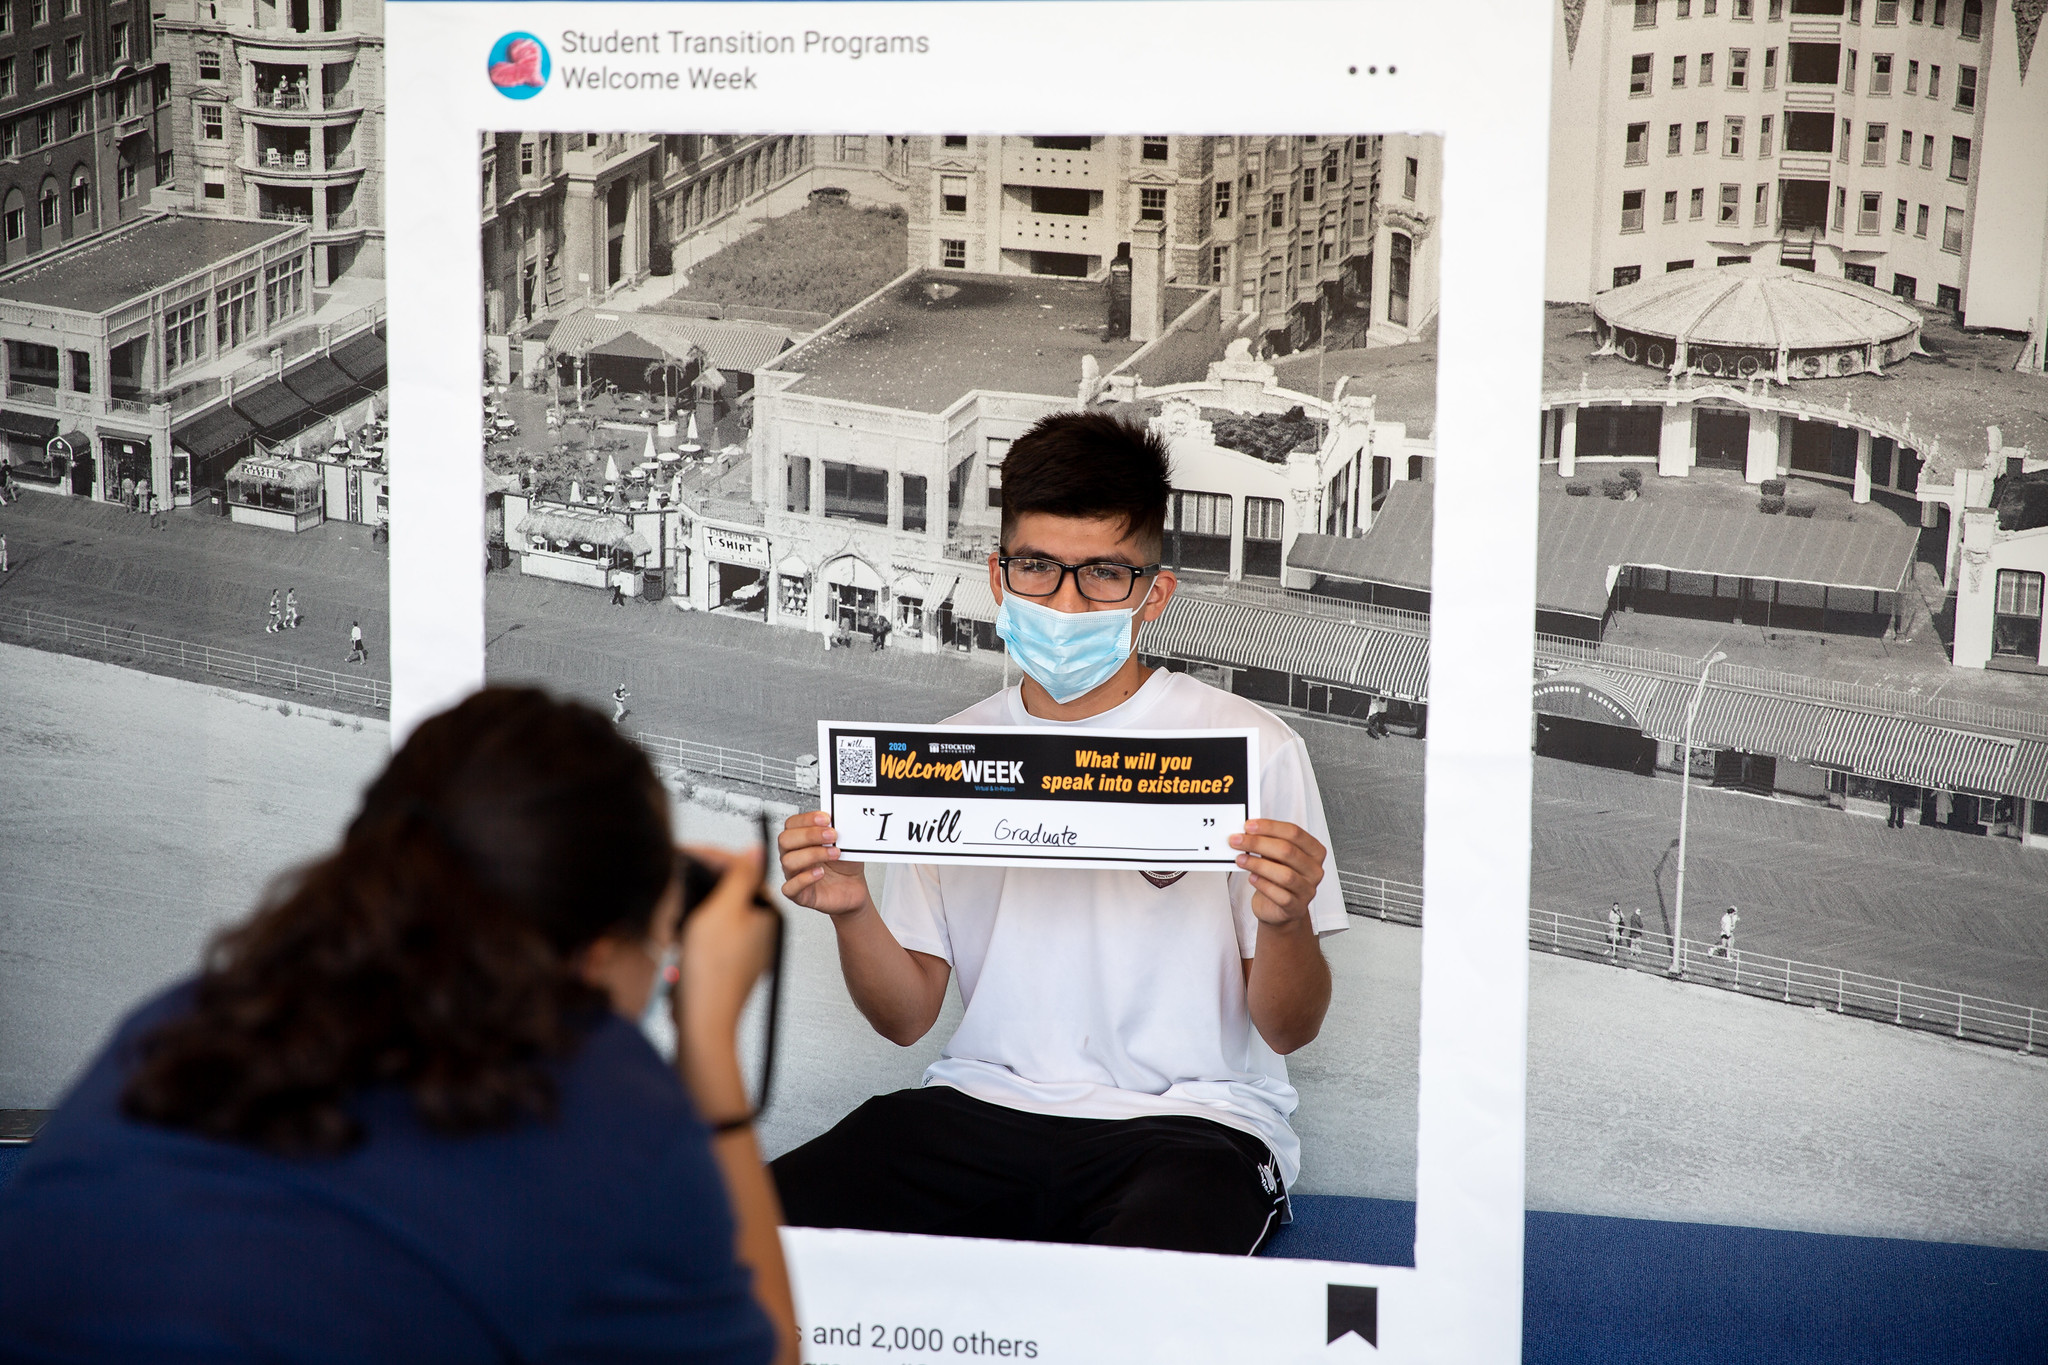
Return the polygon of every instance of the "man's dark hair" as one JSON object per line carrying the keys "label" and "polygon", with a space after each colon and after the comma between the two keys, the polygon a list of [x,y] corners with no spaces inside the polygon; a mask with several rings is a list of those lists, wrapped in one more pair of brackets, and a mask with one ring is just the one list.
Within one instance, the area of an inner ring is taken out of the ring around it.
{"label": "man's dark hair", "polygon": [[1170,490],[1169,459],[1166,443],[1146,426],[1099,410],[1059,413],[1042,419],[1014,442],[1002,466],[1002,538],[1008,547],[1019,515],[1036,513],[1075,518],[1116,520],[1139,542],[1148,561],[1159,556]]}

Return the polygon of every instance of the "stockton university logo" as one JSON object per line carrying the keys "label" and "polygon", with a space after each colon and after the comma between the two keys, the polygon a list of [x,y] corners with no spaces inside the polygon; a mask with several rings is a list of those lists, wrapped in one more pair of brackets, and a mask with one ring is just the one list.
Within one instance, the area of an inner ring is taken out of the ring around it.
{"label": "stockton university logo", "polygon": [[507,98],[527,100],[541,91],[551,74],[551,58],[545,46],[536,36],[523,32],[512,32],[501,37],[490,51],[487,68],[492,85]]}

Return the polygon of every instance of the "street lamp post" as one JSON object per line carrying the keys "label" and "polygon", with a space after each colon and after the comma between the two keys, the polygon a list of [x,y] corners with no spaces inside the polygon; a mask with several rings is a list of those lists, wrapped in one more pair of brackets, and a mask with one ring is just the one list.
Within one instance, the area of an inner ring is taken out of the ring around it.
{"label": "street lamp post", "polygon": [[1687,823],[1689,811],[1689,788],[1694,726],[1710,670],[1728,656],[1717,649],[1704,660],[1699,678],[1687,709],[1681,766],[1681,806],[1672,943],[1672,956],[1669,975],[1682,975],[1684,967],[1682,931],[1685,885]]}

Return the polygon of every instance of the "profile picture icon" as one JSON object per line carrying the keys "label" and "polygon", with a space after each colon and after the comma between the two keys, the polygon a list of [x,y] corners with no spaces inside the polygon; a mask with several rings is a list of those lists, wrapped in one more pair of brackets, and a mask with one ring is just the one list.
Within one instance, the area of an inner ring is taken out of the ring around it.
{"label": "profile picture icon", "polygon": [[512,32],[501,37],[490,51],[487,68],[492,85],[504,96],[515,99],[530,99],[544,87],[551,73],[551,59],[545,46],[536,36],[522,32]]}

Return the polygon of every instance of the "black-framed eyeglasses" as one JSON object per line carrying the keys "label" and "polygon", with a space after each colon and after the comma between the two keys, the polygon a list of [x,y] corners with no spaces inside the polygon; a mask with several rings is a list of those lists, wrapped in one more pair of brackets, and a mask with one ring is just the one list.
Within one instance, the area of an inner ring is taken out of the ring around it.
{"label": "black-framed eyeglasses", "polygon": [[1102,604],[1127,601],[1139,578],[1159,571],[1163,566],[1157,563],[1141,567],[1110,561],[1096,561],[1072,565],[1037,556],[997,556],[1005,590],[1027,598],[1050,598],[1059,592],[1067,575],[1072,573],[1082,597]]}

